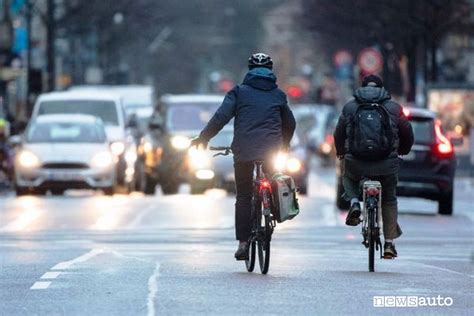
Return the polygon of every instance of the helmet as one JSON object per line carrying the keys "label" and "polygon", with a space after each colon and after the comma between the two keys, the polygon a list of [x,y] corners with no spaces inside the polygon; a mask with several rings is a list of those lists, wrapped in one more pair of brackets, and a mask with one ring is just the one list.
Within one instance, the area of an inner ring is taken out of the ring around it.
{"label": "helmet", "polygon": [[264,53],[256,53],[249,57],[248,61],[248,65],[249,69],[252,69],[258,67],[263,67],[271,69],[273,68],[273,61],[270,56]]}

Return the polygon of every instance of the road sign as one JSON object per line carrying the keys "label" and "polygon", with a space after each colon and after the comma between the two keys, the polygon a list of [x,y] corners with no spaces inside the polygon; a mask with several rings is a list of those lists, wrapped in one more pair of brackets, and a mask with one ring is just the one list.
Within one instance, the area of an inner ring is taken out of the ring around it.
{"label": "road sign", "polygon": [[339,50],[334,54],[333,58],[333,62],[336,67],[340,67],[348,64],[352,64],[353,60],[352,54],[349,51],[345,50]]}
{"label": "road sign", "polygon": [[358,54],[358,65],[362,72],[367,73],[378,73],[382,70],[383,66],[383,58],[381,53],[377,50],[373,48],[365,48]]}

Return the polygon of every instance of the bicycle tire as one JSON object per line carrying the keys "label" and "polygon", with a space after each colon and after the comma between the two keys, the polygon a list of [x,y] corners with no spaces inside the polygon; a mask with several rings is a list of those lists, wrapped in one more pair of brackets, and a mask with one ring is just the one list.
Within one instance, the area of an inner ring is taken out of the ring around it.
{"label": "bicycle tire", "polygon": [[270,251],[271,247],[270,246],[271,236],[270,217],[266,215],[264,218],[262,239],[258,240],[258,249],[259,263],[260,269],[262,274],[267,274],[269,269],[270,259]]}
{"label": "bicycle tire", "polygon": [[369,209],[368,224],[368,242],[369,246],[368,251],[368,264],[369,272],[374,272],[375,268],[375,248],[376,240],[374,235],[375,231],[375,214],[374,210],[370,211]]}
{"label": "bicycle tire", "polygon": [[246,268],[248,272],[253,272],[254,270],[256,258],[256,242],[254,241],[250,243],[249,250],[249,257],[246,261],[245,259]]}

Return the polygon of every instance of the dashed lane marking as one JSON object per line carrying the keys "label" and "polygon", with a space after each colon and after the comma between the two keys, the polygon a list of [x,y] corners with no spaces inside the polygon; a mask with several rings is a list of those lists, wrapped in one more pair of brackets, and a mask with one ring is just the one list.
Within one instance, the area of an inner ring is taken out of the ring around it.
{"label": "dashed lane marking", "polygon": [[54,279],[58,277],[61,273],[62,272],[47,272],[41,276],[40,279]]}
{"label": "dashed lane marking", "polygon": [[30,289],[33,290],[46,289],[50,286],[51,282],[49,281],[38,281],[33,284]]}
{"label": "dashed lane marking", "polygon": [[148,286],[147,307],[147,315],[150,316],[155,316],[156,313],[155,308],[155,301],[158,288],[157,284],[157,280],[159,276],[159,273],[160,265],[158,262],[156,265],[153,273],[148,280]]}

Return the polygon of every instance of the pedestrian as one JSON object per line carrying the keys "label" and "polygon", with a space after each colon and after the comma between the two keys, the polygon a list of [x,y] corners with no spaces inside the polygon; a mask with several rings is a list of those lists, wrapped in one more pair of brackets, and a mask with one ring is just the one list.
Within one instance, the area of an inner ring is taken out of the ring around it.
{"label": "pedestrian", "polygon": [[382,204],[383,232],[385,240],[384,247],[384,258],[393,258],[398,257],[394,241],[403,233],[397,221],[398,207],[396,193],[398,178],[399,162],[398,155],[405,155],[409,153],[414,141],[412,128],[404,114],[401,106],[392,100],[388,91],[384,89],[382,80],[378,76],[369,75],[363,78],[362,86],[355,91],[354,98],[345,105],[336,127],[334,134],[337,156],[343,160],[343,174],[344,198],[351,203],[350,209],[346,219],[346,225],[356,226],[360,223],[361,207],[359,202],[360,190],[359,183],[365,177],[382,182]]}
{"label": "pedestrian", "polygon": [[210,140],[234,117],[234,137],[231,147],[234,154],[234,166],[236,187],[235,224],[236,238],[239,242],[238,248],[235,254],[237,260],[248,260],[248,249],[251,230],[251,205],[253,182],[253,173],[254,161],[259,160],[264,161],[264,169],[269,171],[271,157],[280,150],[288,150],[295,128],[295,119],[287,103],[287,98],[284,92],[278,88],[276,83],[277,79],[273,72],[273,61],[269,55],[262,53],[255,53],[248,60],[248,72],[245,77],[242,84],[236,86],[227,93],[221,105],[197,138],[192,141],[192,146],[204,145],[205,148]]}

